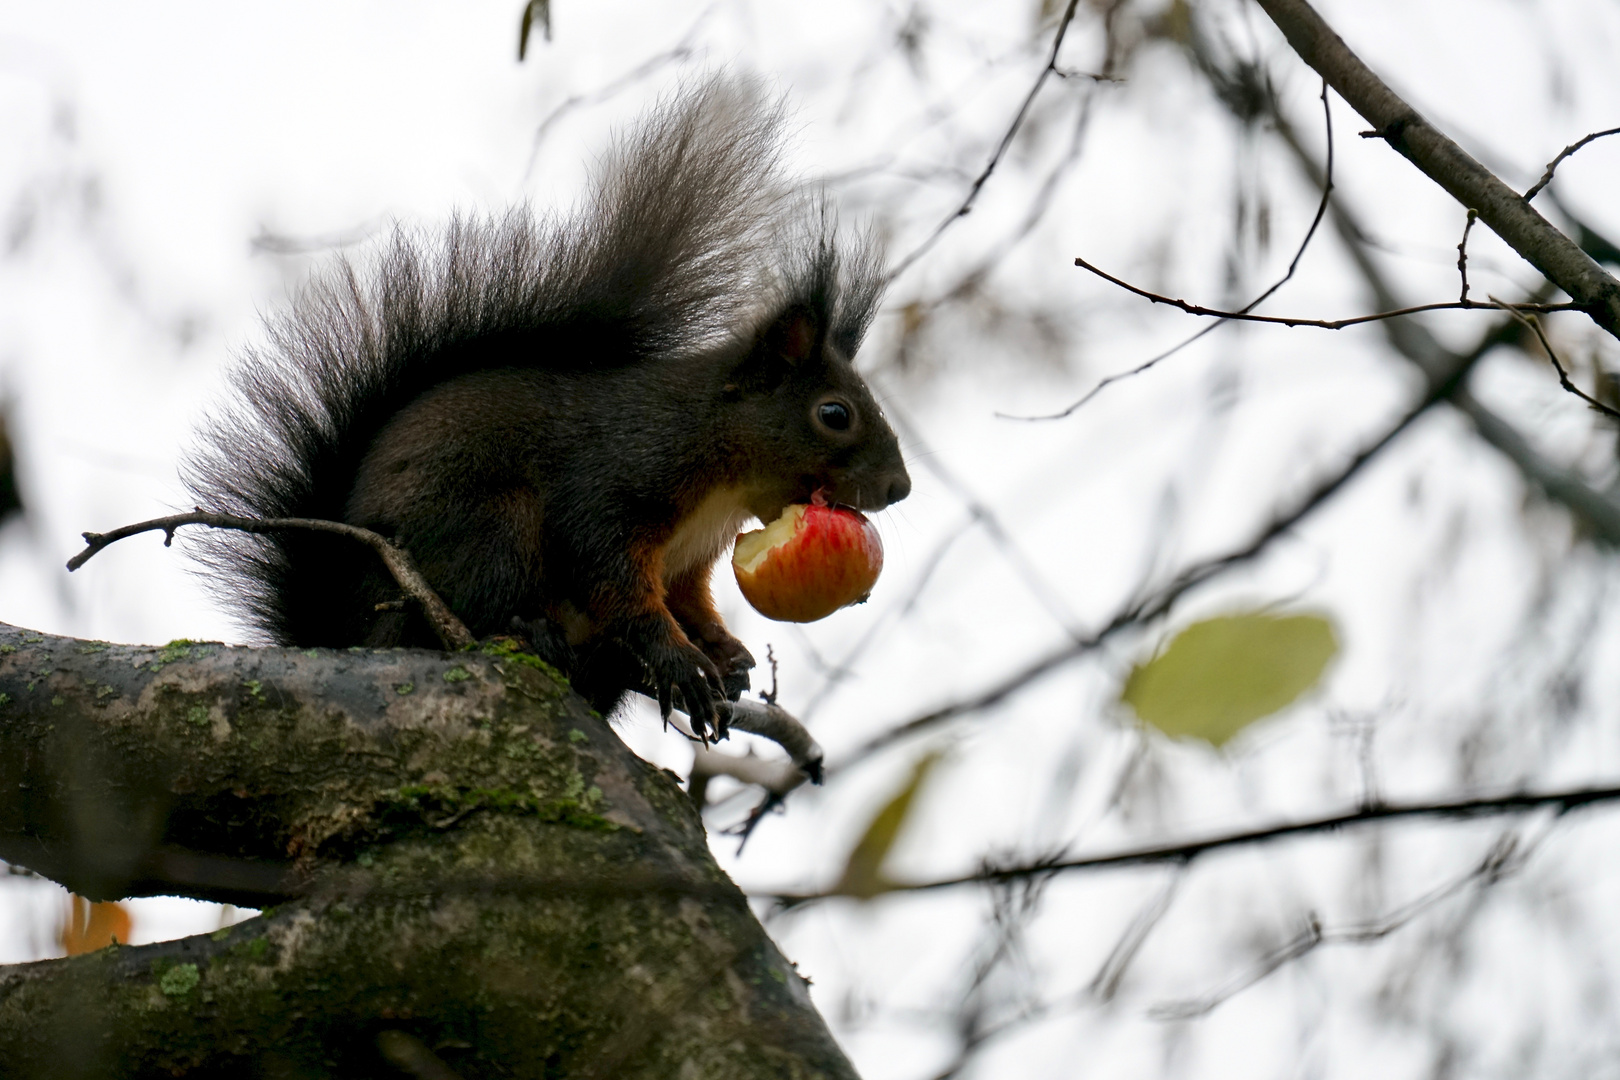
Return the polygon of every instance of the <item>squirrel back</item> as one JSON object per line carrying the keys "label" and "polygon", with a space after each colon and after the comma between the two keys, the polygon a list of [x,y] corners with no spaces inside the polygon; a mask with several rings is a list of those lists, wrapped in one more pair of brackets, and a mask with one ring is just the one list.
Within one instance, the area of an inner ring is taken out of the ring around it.
{"label": "squirrel back", "polygon": [[[742,522],[815,497],[874,510],[904,496],[910,487],[894,436],[851,362],[882,291],[878,259],[865,241],[844,254],[826,204],[787,183],[779,166],[783,112],[750,79],[714,78],[662,103],[613,148],[572,216],[539,218],[521,208],[494,219],[455,219],[438,242],[398,229],[369,272],[343,260],[269,325],[269,348],[247,353],[234,375],[242,402],[205,431],[203,448],[187,462],[186,481],[199,506],[244,516],[326,518],[370,527],[406,546],[433,585],[476,635],[522,632],[605,713],[628,688],[649,690],[667,708],[676,690],[700,724],[715,695],[737,696],[753,658],[724,628],[708,595],[708,570]],[[224,532],[207,537],[201,554],[225,593],[269,641],[300,646],[436,645],[420,613],[397,610],[398,590],[362,546],[326,535],[289,531],[260,536]]]}

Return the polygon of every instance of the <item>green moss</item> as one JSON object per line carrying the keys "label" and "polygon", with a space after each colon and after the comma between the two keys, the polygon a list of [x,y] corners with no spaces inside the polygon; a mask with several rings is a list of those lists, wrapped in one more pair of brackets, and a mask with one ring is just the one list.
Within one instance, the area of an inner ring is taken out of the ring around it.
{"label": "green moss", "polygon": [[473,676],[465,667],[457,666],[449,669],[444,672],[442,677],[445,682],[450,683],[457,683],[468,680]]}
{"label": "green moss", "polygon": [[396,685],[394,688],[397,694],[403,696],[411,694],[415,690],[415,686],[413,682],[407,682]]}
{"label": "green moss", "polygon": [[568,737],[569,742],[574,743],[578,743],[586,741],[588,737],[585,732],[577,728],[569,730]]}
{"label": "green moss", "polygon": [[200,975],[197,965],[187,963],[175,965],[162,972],[158,980],[158,987],[166,997],[184,997],[200,983]]}
{"label": "green moss", "polygon": [[106,643],[98,642],[90,642],[79,645],[77,652],[82,655],[88,655],[98,653],[105,651],[108,647]]}
{"label": "green moss", "polygon": [[100,701],[108,697],[117,695],[118,691],[113,687],[109,685],[103,685],[98,687],[95,696],[96,700]]}
{"label": "green moss", "polygon": [[474,648],[485,655],[515,662],[542,672],[560,681],[567,681],[560,671],[535,654],[521,649],[515,638],[497,637],[481,643]]}
{"label": "green moss", "polygon": [[8,644],[0,645],[0,655],[7,655],[16,652],[16,646]]}
{"label": "green moss", "polygon": [[189,708],[185,716],[185,721],[190,724],[203,727],[209,723],[208,709],[200,704]]}
{"label": "green moss", "polygon": [[8,705],[12,700],[9,694],[4,693],[0,693],[0,706]]}
{"label": "green moss", "polygon": [[148,670],[155,672],[170,664],[189,659],[195,655],[200,656],[200,652],[194,653],[194,647],[202,644],[188,639],[176,639],[163,646],[157,657],[147,664]]}
{"label": "green moss", "polygon": [[50,703],[54,707],[59,707],[65,703],[65,698],[58,696],[53,696]]}
{"label": "green moss", "polygon": [[260,680],[247,680],[242,684],[251,697],[259,701],[263,701],[262,684]]}

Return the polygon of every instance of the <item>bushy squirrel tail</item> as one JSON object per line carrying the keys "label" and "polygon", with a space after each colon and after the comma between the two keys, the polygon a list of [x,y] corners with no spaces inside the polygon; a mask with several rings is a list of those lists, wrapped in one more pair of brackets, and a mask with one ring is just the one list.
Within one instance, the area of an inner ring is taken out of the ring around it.
{"label": "bushy squirrel tail", "polygon": [[[673,94],[618,140],[594,172],[587,194],[572,215],[539,218],[526,208],[487,218],[456,218],[436,241],[401,227],[364,267],[344,258],[305,289],[287,312],[268,321],[268,345],[246,352],[233,376],[241,400],[209,423],[181,471],[194,501],[206,509],[254,517],[342,518],[362,457],[390,416],[438,383],[485,367],[534,365],[578,371],[640,363],[703,348],[747,325],[763,297],[823,287],[838,276],[830,239],[823,235],[800,269],[783,263],[785,235],[799,227],[806,198],[784,179],[780,163],[784,108],[753,79],[718,75]],[[360,643],[333,599],[374,556],[347,540],[290,531],[267,536],[215,532],[192,541],[208,573],[262,639],[283,644],[344,646]],[[878,295],[875,270],[864,262],[866,284],[838,301],[847,322],[864,326]]]}

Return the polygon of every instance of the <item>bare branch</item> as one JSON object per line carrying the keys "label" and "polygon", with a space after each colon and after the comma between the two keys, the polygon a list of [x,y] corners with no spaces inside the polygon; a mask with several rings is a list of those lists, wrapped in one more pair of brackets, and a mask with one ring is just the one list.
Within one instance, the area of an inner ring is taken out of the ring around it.
{"label": "bare branch", "polygon": [[1392,148],[1403,155],[1465,207],[1477,208],[1480,216],[1505,242],[1569,295],[1601,328],[1620,338],[1620,283],[1509,187],[1400,98],[1358,58],[1306,0],[1256,0],[1299,55],[1363,116]]}
{"label": "bare branch", "polygon": [[[1321,198],[1314,216],[1284,275],[1239,311],[1246,314],[1274,294],[1293,277],[1327,210],[1333,186],[1334,147],[1331,110],[1324,79],[1321,97],[1324,113],[1326,161]],[[1204,328],[1169,349],[1130,369],[1104,378],[1082,397],[1058,413],[1038,416],[1014,416],[997,412],[997,417],[1030,421],[1063,419],[1071,415],[1111,384],[1139,375],[1195,342],[1218,327],[1218,323]]]}
{"label": "bare branch", "polygon": [[207,512],[198,507],[194,512],[160,518],[122,527],[107,533],[82,533],[88,547],[66,563],[70,572],[76,570],[104,548],[124,538],[146,532],[162,530],[165,535],[165,546],[171,545],[175,532],[180,526],[194,524],[258,534],[291,529],[324,532],[348,537],[372,548],[404,591],[419,604],[447,650],[454,651],[476,644],[476,639],[427,582],[415,566],[407,551],[379,534],[353,525],[319,519],[297,518],[254,519]]}
{"label": "bare branch", "polygon": [[[1574,513],[1606,543],[1620,546],[1620,500],[1588,483],[1579,473],[1546,458],[1514,426],[1472,396],[1465,384],[1457,383],[1449,402],[1470,418],[1481,437],[1511,461],[1530,482]],[[1459,365],[1470,362],[1496,346],[1516,343],[1520,332],[1515,321],[1505,319],[1482,335],[1468,355],[1455,353],[1443,346],[1419,320],[1392,320],[1381,324],[1391,345],[1420,371],[1431,385],[1442,380]],[[1365,231],[1343,199],[1334,201],[1332,213],[1336,231],[1376,303],[1387,308],[1400,307],[1399,296],[1369,252]],[[1271,117],[1276,132],[1305,176],[1317,181],[1317,166],[1287,118],[1273,100]],[[1560,206],[1560,211],[1575,220],[1584,245],[1600,251],[1618,251]],[[1556,191],[1548,195],[1557,204]]]}
{"label": "bare branch", "polygon": [[[1620,787],[1612,786],[1533,793],[1529,792],[1462,800],[1373,806],[1343,814],[1259,828],[1197,840],[1074,859],[1052,859],[1019,866],[992,868],[961,876],[908,884],[896,883],[887,891],[901,893],[923,892],[976,884],[994,884],[1031,877],[1044,877],[1066,872],[1106,870],[1157,864],[1184,864],[1212,851],[1261,845],[1302,836],[1336,832],[1347,828],[1390,821],[1423,818],[1462,820],[1520,814],[1548,809],[1561,816],[1573,810],[1620,801]],[[825,892],[805,894],[777,894],[769,897],[788,907],[839,895]]]}
{"label": "bare branch", "polygon": [[1345,467],[1313,487],[1290,508],[1274,516],[1245,546],[1192,565],[1155,593],[1126,606],[1099,630],[1060,646],[975,695],[926,712],[867,741],[849,754],[848,761],[857,761],[892,744],[955,719],[991,708],[1019,691],[1094,650],[1123,630],[1164,617],[1185,593],[1228,570],[1251,561],[1331,497],[1434,404],[1452,393],[1470,368],[1471,358],[1438,385],[1379,437],[1359,451]]}
{"label": "bare branch", "polygon": [[1147,1011],[1150,1018],[1161,1020],[1183,1020],[1200,1018],[1290,963],[1326,945],[1364,945],[1382,940],[1474,883],[1485,889],[1523,866],[1538,842],[1522,849],[1511,831],[1497,838],[1480,862],[1465,873],[1385,915],[1361,924],[1343,927],[1324,927],[1314,913],[1308,916],[1302,933],[1265,956],[1250,969],[1214,991],[1198,997],[1156,1005]]}
{"label": "bare branch", "polygon": [[1543,175],[1522,197],[1526,204],[1531,200],[1552,181],[1556,169],[1561,162],[1588,144],[1600,138],[1620,133],[1620,126],[1592,133],[1565,147],[1547,166]]}
{"label": "bare branch", "polygon": [[1594,409],[1612,418],[1620,419],[1620,412],[1608,406],[1587,394],[1572,383],[1564,366],[1555,352],[1537,320],[1525,314],[1520,306],[1509,304],[1491,297],[1492,302],[1511,314],[1517,321],[1533,332],[1557,372],[1561,385],[1564,389],[1587,403]]}
{"label": "bare branch", "polygon": [[696,749],[689,782],[694,790],[716,776],[727,776],[745,783],[761,787],[771,794],[780,796],[803,784],[805,777],[801,770],[789,761],[765,759],[752,754],[740,755],[727,754],[699,745]]}
{"label": "bare branch", "polygon": [[[694,42],[699,29],[713,11],[712,7],[704,9],[681,40],[671,49],[655,54],[592,92],[573,94],[558,105],[542,120],[535,130],[523,176],[523,184],[527,185],[538,162],[541,148],[553,126],[566,114],[576,109],[601,103],[611,99],[631,86],[673,63],[683,63],[691,57],[695,50]],[[549,21],[546,34],[549,41]]]}
{"label": "bare branch", "polygon": [[1467,212],[1464,230],[1460,241],[1457,246],[1458,256],[1457,266],[1460,274],[1460,288],[1459,303],[1468,303],[1469,284],[1467,274],[1467,244],[1470,232],[1478,217],[1477,210],[1470,208]]}
{"label": "bare branch", "polygon": [[[1466,300],[1430,303],[1366,315],[1330,320],[1250,314],[1247,310],[1225,311],[1206,307],[1148,291],[1107,273],[1076,256],[1076,265],[1134,294],[1156,303],[1168,304],[1190,314],[1227,320],[1337,330],[1351,326],[1430,311],[1488,309],[1499,306],[1498,302],[1482,303]],[[1521,309],[1538,313],[1565,311],[1584,311],[1585,307],[1572,303],[1519,305]]]}
{"label": "bare branch", "polygon": [[958,207],[939,223],[930,235],[889,270],[885,277],[885,283],[892,283],[933,247],[953,223],[969,214],[979,195],[1021,129],[1034,102],[1048,79],[1054,75],[1063,75],[1057,65],[1057,57],[1076,12],[1079,0],[1069,0],[1058,24],[1046,63],[1040,71],[986,165],[974,180],[968,193]]}

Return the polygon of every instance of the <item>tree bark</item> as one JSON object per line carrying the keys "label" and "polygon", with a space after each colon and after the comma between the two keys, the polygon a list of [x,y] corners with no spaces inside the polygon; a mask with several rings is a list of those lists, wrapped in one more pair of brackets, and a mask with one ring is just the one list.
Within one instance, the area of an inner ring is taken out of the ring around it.
{"label": "tree bark", "polygon": [[0,1057],[6,1077],[381,1077],[847,1078],[855,1075],[810,1003],[805,983],[781,956],[708,850],[701,822],[673,775],[642,762],[539,660],[492,645],[475,652],[250,649],[181,641],[160,648],[119,646],[39,635],[0,625],[0,854],[94,899],[166,893],[268,906],[261,916],[211,935],[0,969]]}

